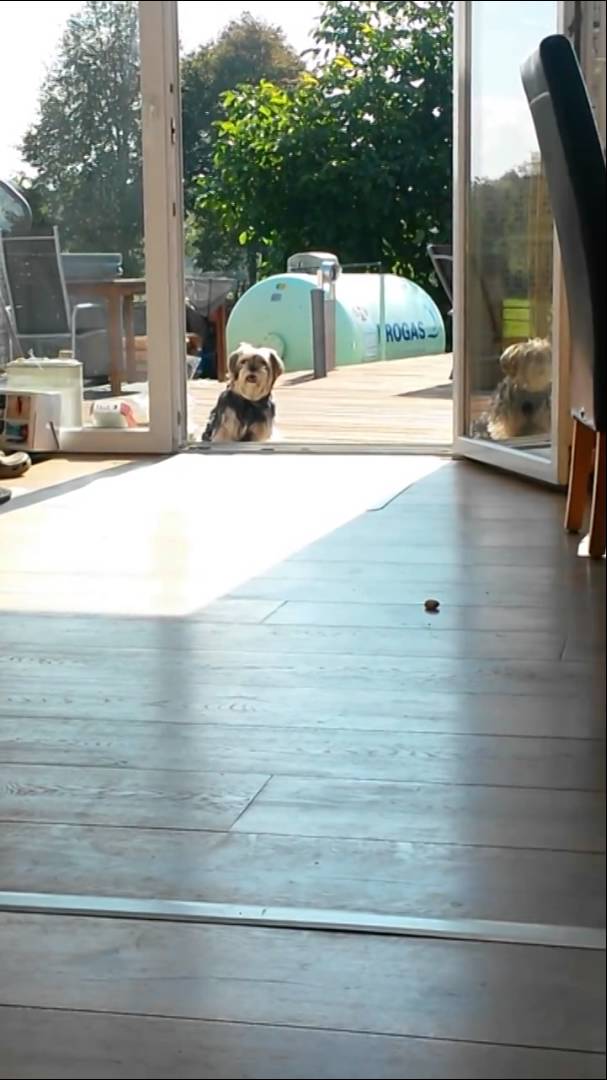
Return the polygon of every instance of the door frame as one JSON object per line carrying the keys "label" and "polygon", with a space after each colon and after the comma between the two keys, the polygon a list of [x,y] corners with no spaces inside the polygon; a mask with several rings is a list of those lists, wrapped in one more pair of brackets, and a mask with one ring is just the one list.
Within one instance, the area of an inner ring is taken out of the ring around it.
{"label": "door frame", "polygon": [[[454,365],[453,390],[454,456],[468,458],[552,485],[561,486],[567,483],[571,434],[571,423],[569,415],[569,346],[567,305],[559,250],[555,232],[553,279],[553,382],[551,436],[551,455],[549,459],[539,457],[529,452],[471,438],[467,433],[467,410],[469,386],[469,374],[466,362],[466,337],[467,283],[466,263],[469,210],[471,73],[470,69],[472,3],[456,0],[454,35],[454,185],[453,220],[454,284],[453,329]],[[572,24],[572,1],[558,2],[558,31],[567,33]]]}
{"label": "door frame", "polygon": [[183,241],[183,204],[179,54],[176,0],[140,0],[139,4],[145,266],[148,326],[147,331],[148,344],[149,426],[141,429],[106,429],[90,427],[61,430],[61,453],[121,454],[130,455],[172,453],[186,442],[186,408],[185,327]]}

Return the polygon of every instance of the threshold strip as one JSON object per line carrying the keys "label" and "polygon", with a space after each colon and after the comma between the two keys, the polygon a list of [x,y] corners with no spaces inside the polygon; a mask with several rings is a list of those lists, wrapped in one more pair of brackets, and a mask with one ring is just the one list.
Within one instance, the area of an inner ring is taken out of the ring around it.
{"label": "threshold strip", "polygon": [[194,901],[60,894],[7,892],[0,892],[0,912],[88,917],[217,925],[241,925],[253,927],[356,934],[364,934],[580,949],[605,951],[605,929],[596,928],[560,926],[474,919],[435,919],[362,912]]}

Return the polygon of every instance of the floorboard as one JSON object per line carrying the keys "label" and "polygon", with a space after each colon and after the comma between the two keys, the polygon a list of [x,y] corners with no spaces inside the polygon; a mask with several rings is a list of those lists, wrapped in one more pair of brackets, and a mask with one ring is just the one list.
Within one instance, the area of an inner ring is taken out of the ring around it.
{"label": "floorboard", "polygon": [[605,1055],[572,1053],[526,1048],[242,1024],[190,1021],[148,1017],[0,1008],[0,1027],[5,1032],[8,1050],[0,1062],[1,1080],[210,1080],[245,1077],[249,1080],[345,1080],[435,1080],[436,1076],[449,1080],[503,1080],[506,1076],[535,1080],[599,1080],[605,1075]]}
{"label": "floorboard", "polygon": [[538,695],[437,691],[430,688],[409,686],[401,690],[361,689],[347,695],[340,689],[304,687],[243,686],[231,681],[229,686],[207,686],[192,693],[184,685],[173,696],[159,694],[156,687],[133,686],[119,690],[111,686],[87,688],[66,683],[53,690],[44,685],[25,687],[20,683],[0,697],[0,717],[24,720],[120,720],[126,725],[138,723],[212,723],[227,726],[273,726],[347,729],[353,732],[383,730],[402,734],[413,732],[510,735],[523,737],[586,738],[605,739],[604,709],[599,695],[586,694],[572,706],[571,699],[549,693]]}
{"label": "floorboard", "polygon": [[37,822],[4,823],[0,831],[0,862],[4,889],[15,891],[213,901],[264,905],[270,896],[274,905],[396,914],[442,919],[465,918],[569,926],[599,927],[604,919],[605,855],[525,849],[295,836],[89,826],[48,825]]}
{"label": "floorboard", "polygon": [[409,732],[400,736],[377,725],[374,730],[357,732],[355,739],[348,728],[330,730],[301,727],[196,725],[176,723],[130,724],[126,731],[123,721],[39,720],[5,719],[0,734],[0,756],[9,777],[25,765],[45,766],[50,785],[58,767],[109,768],[148,771],[161,760],[164,772],[205,772],[317,777],[359,780],[387,780],[433,784],[448,783],[603,791],[605,741]]}
{"label": "floorboard", "polygon": [[234,652],[217,648],[208,651],[193,664],[188,654],[162,654],[156,659],[144,653],[110,656],[100,651],[56,654],[47,649],[42,657],[8,652],[0,658],[0,693],[10,692],[18,679],[34,692],[43,686],[51,691],[63,688],[72,680],[89,693],[102,693],[107,686],[120,693],[135,695],[141,685],[153,686],[158,697],[170,700],[203,699],[207,687],[221,687],[228,694],[236,678],[241,687],[259,688],[271,684],[278,692],[287,688],[333,689],[345,696],[364,689],[372,693],[389,685],[396,691],[487,693],[538,696],[553,694],[574,700],[587,693],[595,694],[597,702],[604,702],[605,686],[596,665],[584,661],[496,660],[412,657],[400,663],[398,657],[367,656],[363,659],[349,654],[281,653]]}
{"label": "floorboard", "polygon": [[52,916],[24,916],[0,915],[0,999],[16,1005],[274,1025],[481,1042],[576,1051],[604,1052],[605,953],[563,949],[420,940],[214,926],[173,925]]}
{"label": "floorboard", "polygon": [[[563,495],[478,466],[436,458],[197,454],[160,462],[114,463],[105,471],[52,462],[2,509],[0,606],[0,890],[175,899],[378,913],[444,920],[471,919],[594,929],[604,924],[605,565],[577,557],[578,539],[562,532]],[[0,918],[0,1077],[342,1077],[604,1077],[604,953],[571,949],[188,925],[3,914]],[[292,396],[335,394],[336,380],[286,390]],[[423,610],[429,596],[441,601],[438,615]]]}
{"label": "floorboard", "polygon": [[604,796],[597,793],[516,788],[396,783],[364,781],[300,779],[278,776],[271,779],[260,795],[239,819],[235,826],[238,831],[319,836],[399,840],[596,852],[605,851]]}
{"label": "floorboard", "polygon": [[270,777],[250,774],[180,771],[159,769],[139,770],[36,766],[20,764],[16,766],[3,765],[0,783],[0,819],[4,821],[32,820],[54,822],[75,822],[117,826],[127,823],[131,828],[142,827],[208,829],[228,830]]}

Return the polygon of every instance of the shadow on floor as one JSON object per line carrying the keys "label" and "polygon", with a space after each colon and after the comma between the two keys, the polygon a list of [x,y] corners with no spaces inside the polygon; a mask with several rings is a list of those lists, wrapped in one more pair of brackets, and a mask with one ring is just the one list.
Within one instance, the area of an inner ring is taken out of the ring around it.
{"label": "shadow on floor", "polygon": [[407,398],[434,399],[450,400],[453,395],[453,386],[450,381],[448,384],[440,385],[407,392],[397,395],[398,397]]}

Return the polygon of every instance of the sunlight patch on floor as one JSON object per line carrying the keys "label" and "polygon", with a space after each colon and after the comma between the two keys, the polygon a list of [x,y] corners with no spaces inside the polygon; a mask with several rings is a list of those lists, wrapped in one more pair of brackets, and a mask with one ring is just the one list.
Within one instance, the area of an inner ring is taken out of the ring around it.
{"label": "sunlight patch on floor", "polygon": [[57,495],[33,506],[16,509],[3,519],[3,555],[0,576],[0,610],[129,615],[190,615],[365,512],[378,508],[406,488],[450,463],[443,458],[414,456],[214,456],[181,455],[115,475],[103,474],[81,489]]}

